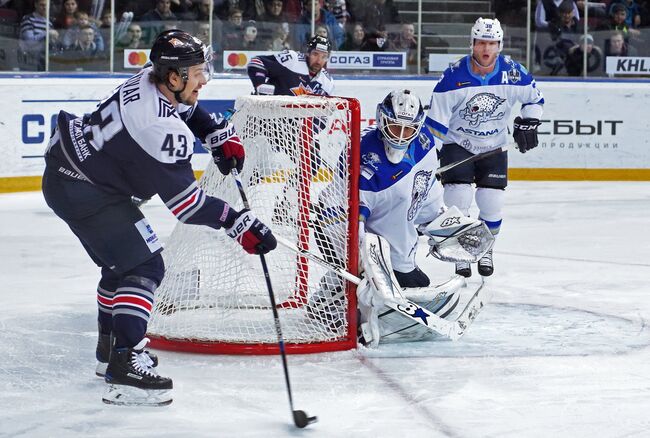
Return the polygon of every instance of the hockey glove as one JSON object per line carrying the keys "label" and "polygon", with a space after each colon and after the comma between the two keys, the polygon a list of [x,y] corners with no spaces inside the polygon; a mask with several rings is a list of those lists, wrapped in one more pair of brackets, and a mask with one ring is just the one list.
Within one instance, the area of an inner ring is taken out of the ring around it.
{"label": "hockey glove", "polygon": [[537,128],[541,123],[539,119],[531,118],[523,118],[519,117],[515,117],[513,137],[520,152],[523,153],[538,146]]}
{"label": "hockey glove", "polygon": [[275,86],[271,84],[261,84],[256,87],[256,94],[261,95],[274,95],[275,91]]}
{"label": "hockey glove", "polygon": [[244,165],[245,153],[242,142],[236,134],[234,125],[229,122],[223,128],[217,129],[206,136],[206,142],[210,149],[215,163],[222,174],[227,175],[234,167],[240,173]]}
{"label": "hockey glove", "polygon": [[276,248],[277,242],[270,229],[255,217],[250,210],[245,209],[239,212],[231,228],[226,228],[227,235],[234,239],[242,246],[244,250],[250,254],[265,254]]}

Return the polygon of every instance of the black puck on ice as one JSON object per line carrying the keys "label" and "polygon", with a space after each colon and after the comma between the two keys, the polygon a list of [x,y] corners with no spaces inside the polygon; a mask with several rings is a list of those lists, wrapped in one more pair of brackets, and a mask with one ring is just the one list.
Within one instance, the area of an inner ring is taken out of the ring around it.
{"label": "black puck on ice", "polygon": [[295,426],[299,428],[304,428],[309,424],[317,422],[317,416],[312,417],[308,417],[304,411],[300,410],[293,410],[293,417]]}

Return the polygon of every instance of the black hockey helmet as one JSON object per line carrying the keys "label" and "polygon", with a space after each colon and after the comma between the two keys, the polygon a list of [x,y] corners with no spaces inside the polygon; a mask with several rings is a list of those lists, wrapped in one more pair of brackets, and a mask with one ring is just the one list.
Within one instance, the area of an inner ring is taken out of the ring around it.
{"label": "black hockey helmet", "polygon": [[332,49],[332,45],[328,38],[318,35],[316,35],[309,40],[307,44],[307,53],[308,53],[314,50],[323,52],[330,53]]}
{"label": "black hockey helmet", "polygon": [[150,54],[150,60],[153,64],[155,76],[162,82],[167,81],[167,75],[169,71],[176,71],[185,83],[188,79],[188,68],[195,65],[206,64],[206,79],[209,80],[212,74],[212,52],[210,47],[205,45],[201,40],[184,31],[177,29],[162,31],[156,38],[153,44]]}

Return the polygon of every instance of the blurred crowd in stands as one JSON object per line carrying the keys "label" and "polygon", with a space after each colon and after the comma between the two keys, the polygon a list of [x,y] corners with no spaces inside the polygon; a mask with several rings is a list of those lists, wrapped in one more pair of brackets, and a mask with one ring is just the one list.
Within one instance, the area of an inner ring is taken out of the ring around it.
{"label": "blurred crowd in stands", "polygon": [[[311,35],[312,6],[315,2],[315,34],[323,35],[332,41],[334,50],[373,51],[398,51],[409,52],[408,57],[411,63],[415,62],[417,45],[414,23],[401,22],[393,0],[254,0],[115,0],[115,18],[111,15],[110,0],[49,0],[50,27],[47,32],[46,8],[48,0],[0,0],[0,25],[4,25],[0,35],[17,37],[23,58],[34,58],[39,70],[43,69],[46,40],[51,62],[66,64],[66,60],[91,59],[107,59],[110,46],[110,22],[114,21],[115,48],[119,49],[132,48],[149,48],[154,38],[160,31],[171,28],[179,28],[191,32],[212,46],[216,53],[226,50],[276,51],[286,49],[302,50]],[[211,2],[213,12],[210,20]],[[13,25],[13,30],[6,28]]]}
{"label": "blurred crowd in stands", "polygon": [[[0,70],[16,69],[41,71],[45,69],[45,47],[47,43],[49,70],[75,70],[81,64],[88,70],[106,71],[111,45],[111,25],[114,29],[115,59],[121,59],[124,49],[147,49],[160,31],[171,28],[180,28],[194,34],[212,46],[217,54],[225,50],[276,51],[285,49],[302,50],[311,35],[313,4],[315,21],[315,33],[329,38],[335,51],[395,51],[407,53],[407,65],[417,65],[417,47],[416,24],[401,16],[397,5],[417,0],[116,0],[112,9],[110,0],[49,0],[49,27],[47,17],[48,0],[0,0]],[[586,48],[589,72],[602,72],[605,56],[650,56],[647,32],[642,29],[650,26],[650,0],[604,0],[597,2],[566,0],[537,0],[531,19],[535,31],[532,46],[534,50],[533,71],[542,75],[581,75],[583,70],[583,55]],[[493,0],[491,4],[492,15],[500,19],[506,30],[506,53],[516,46],[516,38],[507,38],[526,30],[526,0]],[[437,53],[458,52],[443,40],[446,32],[440,32],[441,50]],[[423,12],[445,2],[423,0]],[[434,33],[423,31],[423,37],[436,37],[434,25]],[[427,54],[423,43],[422,60],[425,65]],[[585,36],[585,23],[589,32]]]}
{"label": "blurred crowd in stands", "polygon": [[[534,44],[534,68],[539,70],[536,74],[582,76],[583,72],[585,49],[587,53],[587,74],[603,74],[606,57],[650,56],[650,0],[604,0],[592,2],[569,0],[538,0],[533,14]],[[526,14],[526,0],[508,0],[502,2],[497,0],[497,16],[502,12],[502,20],[508,23],[521,23],[520,14]]]}

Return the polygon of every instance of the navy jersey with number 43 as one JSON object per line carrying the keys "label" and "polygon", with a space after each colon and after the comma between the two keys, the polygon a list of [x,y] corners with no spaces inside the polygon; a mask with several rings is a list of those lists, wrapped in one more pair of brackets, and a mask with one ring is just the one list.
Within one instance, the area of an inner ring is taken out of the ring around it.
{"label": "navy jersey with number 43", "polygon": [[56,130],[46,153],[47,166],[57,170],[62,176],[93,184],[109,192],[146,199],[158,194],[175,216],[183,222],[220,228],[228,215],[230,208],[224,201],[206,195],[196,182],[190,162],[195,136],[204,141],[207,134],[225,126],[225,122],[217,122],[197,104],[193,107],[179,105],[182,115],[149,79],[150,68],[145,68],[122,84],[89,115],[78,117],[62,111],[59,115]]}
{"label": "navy jersey with number 43", "polygon": [[248,74],[255,88],[264,83],[275,85],[275,95],[303,95],[308,94],[329,96],[333,94],[334,88],[333,80],[328,72],[324,68],[315,76],[311,78],[308,68],[305,54],[290,50],[286,50],[274,55],[257,56],[251,59],[247,67]]}

